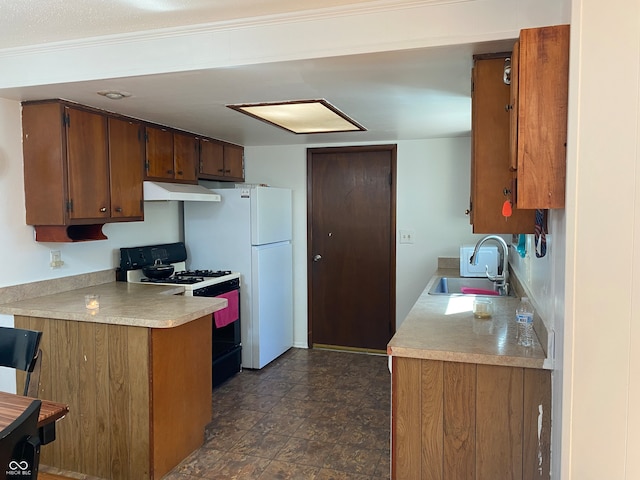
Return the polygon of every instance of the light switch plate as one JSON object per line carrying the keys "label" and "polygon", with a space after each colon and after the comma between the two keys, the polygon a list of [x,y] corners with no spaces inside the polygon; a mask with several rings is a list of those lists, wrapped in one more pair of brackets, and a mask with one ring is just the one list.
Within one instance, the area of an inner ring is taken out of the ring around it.
{"label": "light switch plate", "polygon": [[399,231],[400,239],[400,243],[403,244],[414,244],[415,232],[416,231],[404,229]]}

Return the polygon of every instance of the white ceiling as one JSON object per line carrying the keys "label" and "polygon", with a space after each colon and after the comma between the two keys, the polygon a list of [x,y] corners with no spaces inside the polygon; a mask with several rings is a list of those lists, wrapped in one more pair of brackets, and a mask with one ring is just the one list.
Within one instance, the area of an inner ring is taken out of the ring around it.
{"label": "white ceiling", "polygon": [[[259,64],[229,68],[217,68],[131,77],[0,89],[0,97],[23,101],[47,98],[63,98],[151,121],[172,126],[243,145],[314,144],[346,142],[391,142],[400,140],[469,135],[471,119],[470,80],[473,53],[509,50],[511,41],[428,48]],[[366,0],[52,0],[33,2],[22,0],[1,0],[0,8],[0,49],[19,50],[26,46],[156,29],[335,7],[345,4],[381,3]],[[367,128],[366,132],[334,134],[295,135],[245,116],[225,107],[229,103],[266,102],[309,98],[324,98]],[[131,98],[115,101],[96,95],[97,90],[123,90],[132,93]]]}

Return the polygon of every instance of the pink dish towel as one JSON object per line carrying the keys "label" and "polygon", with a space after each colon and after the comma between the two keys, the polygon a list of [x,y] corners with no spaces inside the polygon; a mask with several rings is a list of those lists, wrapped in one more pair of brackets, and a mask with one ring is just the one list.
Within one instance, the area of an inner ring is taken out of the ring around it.
{"label": "pink dish towel", "polygon": [[467,294],[488,295],[498,296],[500,294],[499,293],[491,290],[474,288],[467,287],[463,287],[460,289],[462,294]]}
{"label": "pink dish towel", "polygon": [[214,318],[216,327],[219,328],[223,327],[239,319],[239,295],[238,290],[232,290],[232,291],[219,295],[215,298],[225,298],[228,302],[228,306],[221,310],[214,312]]}

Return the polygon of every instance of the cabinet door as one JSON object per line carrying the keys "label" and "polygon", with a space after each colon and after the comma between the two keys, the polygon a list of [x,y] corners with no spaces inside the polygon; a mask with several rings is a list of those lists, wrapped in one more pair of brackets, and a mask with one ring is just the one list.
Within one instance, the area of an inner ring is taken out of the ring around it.
{"label": "cabinet door", "polygon": [[477,479],[521,478],[523,467],[523,408],[524,402],[523,381],[524,369],[490,365],[477,365],[476,376],[476,416],[475,427],[476,447],[475,458]]}
{"label": "cabinet door", "polygon": [[146,126],[146,160],[145,164],[146,170],[146,177],[151,178],[173,180],[174,176],[173,136],[172,132],[166,129]]}
{"label": "cabinet door", "polygon": [[63,123],[66,113],[61,105],[57,103],[46,103],[42,104],[23,104],[22,111],[22,118],[24,169],[24,177],[26,220],[27,225],[63,225],[67,223],[68,215],[67,207],[68,191],[66,180],[66,171],[65,128]]}
{"label": "cabinet door", "polygon": [[109,172],[107,150],[107,120],[105,116],[98,114],[67,107],[65,111],[66,117],[67,144],[68,182],[69,218],[76,220],[109,218],[110,214],[109,201]]}
{"label": "cabinet door", "polygon": [[174,151],[174,161],[175,171],[174,178],[177,180],[182,180],[193,183],[197,183],[197,173],[196,169],[198,164],[198,138],[192,135],[179,133],[174,133],[173,137]]}
{"label": "cabinet door", "polygon": [[522,208],[564,208],[565,202],[567,115],[568,91],[569,25],[556,26],[521,30],[519,42],[517,103],[517,191],[516,204]]}
{"label": "cabinet door", "polygon": [[200,161],[199,172],[201,178],[216,177],[222,176],[224,173],[224,148],[222,143],[207,139],[200,139]]}
{"label": "cabinet door", "polygon": [[474,233],[534,233],[535,217],[535,210],[525,210],[513,208],[511,217],[505,218],[502,213],[502,208],[505,201],[511,199],[511,195],[504,192],[512,190],[512,173],[509,167],[509,115],[510,88],[503,80],[505,57],[500,58],[479,58],[475,60],[473,72],[472,113],[471,203],[470,214]]}
{"label": "cabinet door", "polygon": [[110,117],[108,121],[109,131],[109,152],[111,196],[111,218],[116,219],[132,219],[143,220],[143,191],[142,187],[144,159],[143,129],[140,123]]}
{"label": "cabinet door", "polygon": [[229,144],[224,144],[224,176],[234,180],[244,181],[244,151],[243,147]]}

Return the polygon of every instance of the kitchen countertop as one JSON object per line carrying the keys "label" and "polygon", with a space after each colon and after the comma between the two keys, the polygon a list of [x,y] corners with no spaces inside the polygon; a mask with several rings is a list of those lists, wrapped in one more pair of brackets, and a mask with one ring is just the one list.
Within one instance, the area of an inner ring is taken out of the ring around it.
{"label": "kitchen countertop", "polygon": [[389,343],[387,349],[389,355],[412,358],[532,368],[547,368],[545,364],[546,354],[536,337],[533,347],[529,348],[518,346],[516,340],[517,325],[514,319],[516,308],[520,301],[519,297],[487,297],[493,300],[494,313],[491,319],[483,320],[474,318],[472,310],[474,296],[470,295],[449,296],[445,295],[430,295],[428,291],[439,276],[459,277],[459,269],[439,269],[431,279],[404,321]]}
{"label": "kitchen countertop", "polygon": [[[208,297],[195,297],[178,295],[185,290],[182,286],[144,285],[113,281],[88,287],[28,298],[13,302],[0,304],[0,314],[47,318],[154,328],[172,328],[202,317],[226,307],[228,300]],[[99,294],[100,308],[94,311],[85,308],[84,294]]]}

